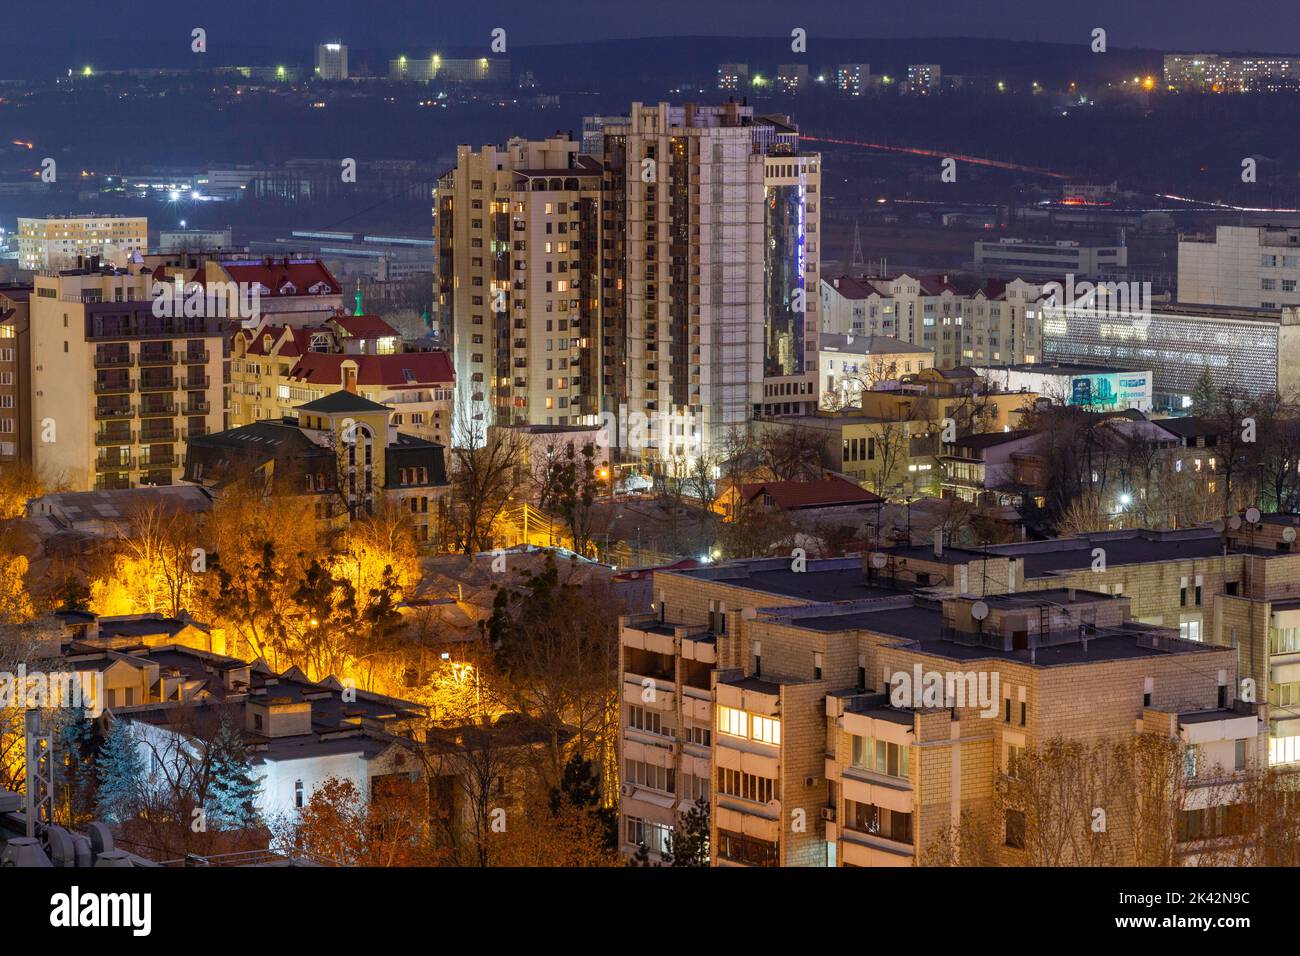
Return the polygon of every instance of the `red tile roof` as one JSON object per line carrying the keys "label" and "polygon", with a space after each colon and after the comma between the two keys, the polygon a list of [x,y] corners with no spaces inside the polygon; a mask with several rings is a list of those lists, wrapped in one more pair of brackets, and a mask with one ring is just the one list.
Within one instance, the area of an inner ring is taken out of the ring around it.
{"label": "red tile roof", "polygon": [[399,336],[398,331],[380,317],[372,315],[363,315],[359,316],[343,314],[334,317],[331,321],[345,331],[349,336],[360,338],[395,337]]}
{"label": "red tile roof", "polygon": [[770,496],[774,506],[782,510],[878,503],[883,502],[882,497],[862,488],[853,482],[835,475],[831,475],[818,480],[808,481],[777,481],[742,485],[741,496],[745,501],[752,501],[762,493]]}
{"label": "red tile roof", "polygon": [[270,297],[324,295],[341,295],[343,290],[341,286],[325,266],[318,260],[300,260],[284,258],[224,261],[220,264],[233,281],[243,283],[259,283],[265,290],[262,295]]}
{"label": "red tile roof", "polygon": [[[278,355],[286,357],[297,357],[309,351],[311,333],[328,331],[321,327],[295,327],[266,324],[256,330],[241,330],[235,334],[248,341],[247,354],[254,355],[269,355],[279,345]],[[269,334],[271,338],[271,348],[266,348],[266,338]]]}
{"label": "red tile roof", "polygon": [[454,372],[449,355],[443,351],[431,351],[376,355],[358,355],[307,352],[301,356],[290,372],[290,378],[309,383],[342,384],[343,377],[341,367],[344,361],[354,362],[357,367],[357,385],[362,386],[384,386],[392,388],[414,388],[454,382]]}

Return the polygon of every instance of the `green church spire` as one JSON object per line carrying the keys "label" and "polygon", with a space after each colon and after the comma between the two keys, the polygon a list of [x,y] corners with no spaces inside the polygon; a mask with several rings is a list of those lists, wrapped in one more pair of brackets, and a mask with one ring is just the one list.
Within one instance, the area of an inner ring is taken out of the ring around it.
{"label": "green church spire", "polygon": [[355,297],[356,305],[354,316],[361,316],[364,314],[362,306],[362,294],[359,281],[358,279],[356,295]]}

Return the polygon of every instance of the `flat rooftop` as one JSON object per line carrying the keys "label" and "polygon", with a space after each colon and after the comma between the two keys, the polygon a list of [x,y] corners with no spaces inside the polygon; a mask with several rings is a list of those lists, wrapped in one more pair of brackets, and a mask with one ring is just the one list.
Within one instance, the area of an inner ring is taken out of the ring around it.
{"label": "flat rooftop", "polygon": [[791,571],[791,558],[750,559],[669,572],[808,602],[829,602],[896,597],[909,592],[882,583],[868,585],[860,556],[845,558],[808,560],[805,572]]}

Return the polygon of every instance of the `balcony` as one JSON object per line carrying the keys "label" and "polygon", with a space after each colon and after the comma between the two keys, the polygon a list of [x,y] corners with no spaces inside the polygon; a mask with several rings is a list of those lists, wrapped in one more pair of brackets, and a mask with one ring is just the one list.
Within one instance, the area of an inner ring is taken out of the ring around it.
{"label": "balcony", "polygon": [[156,469],[170,469],[178,466],[178,456],[173,453],[171,454],[152,454],[147,456],[143,456],[139,459],[138,466],[141,470]]}
{"label": "balcony", "polygon": [[120,455],[99,456],[96,461],[96,471],[119,471],[131,468],[132,458],[131,454],[122,454]]}
{"label": "balcony", "polygon": [[147,392],[156,392],[171,391],[175,390],[177,383],[175,378],[170,375],[165,378],[160,377],[154,378],[141,377],[139,384],[139,389],[142,393]]}
{"label": "balcony", "polygon": [[109,380],[96,380],[94,384],[94,390],[95,394],[129,393],[134,390],[134,385],[128,377],[127,379]]}
{"label": "balcony", "polygon": [[207,390],[210,384],[210,377],[205,375],[203,376],[191,376],[181,381],[180,386],[183,390]]}
{"label": "balcony", "polygon": [[125,419],[134,417],[135,410],[132,405],[127,404],[125,405],[101,406],[96,407],[94,415],[97,420],[118,419]]}
{"label": "balcony", "polygon": [[151,352],[141,351],[138,357],[138,363],[141,367],[152,366],[166,366],[175,365],[177,356],[176,353],[171,351],[163,352]]}
{"label": "balcony", "polygon": [[127,445],[135,444],[135,433],[129,429],[119,429],[117,430],[106,430],[97,432],[94,439],[97,446]]}
{"label": "balcony", "polygon": [[160,423],[154,422],[149,422],[140,430],[140,443],[165,442],[176,441],[177,430],[171,422],[167,422],[164,427],[155,427]]}
{"label": "balcony", "polygon": [[187,439],[201,437],[209,433],[206,426],[192,426],[184,429],[184,437]]}
{"label": "balcony", "polygon": [[117,353],[119,354],[97,352],[94,358],[94,368],[113,368],[130,367],[134,361],[134,357],[127,353]]}
{"label": "balcony", "polygon": [[192,401],[182,410],[182,414],[189,416],[196,415],[205,415],[209,413],[211,408],[211,403],[207,401]]}
{"label": "balcony", "polygon": [[175,404],[169,401],[165,403],[154,403],[142,404],[139,408],[139,416],[143,418],[146,417],[173,417],[176,413],[177,408]]}
{"label": "balcony", "polygon": [[124,475],[112,474],[107,474],[97,477],[94,486],[95,490],[99,491],[106,490],[122,490],[132,487],[128,477]]}
{"label": "balcony", "polygon": [[181,363],[187,365],[206,365],[209,360],[209,353],[206,349],[201,351],[187,351],[181,354]]}

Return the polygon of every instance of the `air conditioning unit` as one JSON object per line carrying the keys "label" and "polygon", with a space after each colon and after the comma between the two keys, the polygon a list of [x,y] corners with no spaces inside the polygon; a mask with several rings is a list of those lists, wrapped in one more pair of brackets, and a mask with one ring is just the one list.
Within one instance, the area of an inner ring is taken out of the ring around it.
{"label": "air conditioning unit", "polygon": [[832,807],[825,807],[821,809],[821,817],[823,821],[835,823],[836,817],[836,809]]}
{"label": "air conditioning unit", "polygon": [[805,776],[804,781],[805,787],[813,787],[815,784],[817,778],[814,776]]}
{"label": "air conditioning unit", "polygon": [[620,787],[620,794],[623,796],[630,796],[633,791],[633,787],[629,784],[621,784]]}

